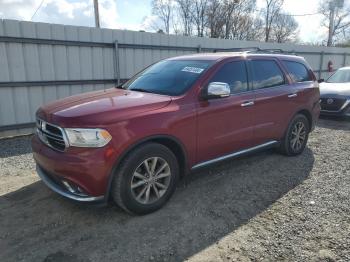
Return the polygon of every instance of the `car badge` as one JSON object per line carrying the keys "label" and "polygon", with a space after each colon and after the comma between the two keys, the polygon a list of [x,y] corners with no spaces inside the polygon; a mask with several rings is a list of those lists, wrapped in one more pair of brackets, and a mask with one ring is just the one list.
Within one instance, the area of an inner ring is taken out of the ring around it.
{"label": "car badge", "polygon": [[327,104],[331,104],[335,101],[334,100],[330,98],[331,99],[327,99]]}

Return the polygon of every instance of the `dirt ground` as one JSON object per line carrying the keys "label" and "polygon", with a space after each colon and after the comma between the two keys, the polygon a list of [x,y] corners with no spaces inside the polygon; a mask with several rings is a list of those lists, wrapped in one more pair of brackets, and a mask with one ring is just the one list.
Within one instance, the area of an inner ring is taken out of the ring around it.
{"label": "dirt ground", "polygon": [[181,183],[170,202],[158,212],[145,216],[131,216],[112,205],[101,207],[79,204],[65,199],[50,191],[36,176],[30,150],[29,137],[0,140],[0,261],[184,261],[350,261],[350,121],[322,119],[310,137],[308,147],[302,155],[297,157],[286,157],[278,154],[272,150],[229,161],[187,176]]}

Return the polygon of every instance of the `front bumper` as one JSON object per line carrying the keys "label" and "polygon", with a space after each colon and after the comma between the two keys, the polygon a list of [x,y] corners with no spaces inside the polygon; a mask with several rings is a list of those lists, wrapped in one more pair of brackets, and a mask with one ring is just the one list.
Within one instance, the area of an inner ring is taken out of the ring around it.
{"label": "front bumper", "polygon": [[79,201],[88,202],[95,202],[107,198],[109,181],[116,158],[115,152],[112,146],[108,145],[102,148],[69,148],[64,152],[57,151],[41,142],[37,135],[33,135],[32,144],[33,156],[37,166],[37,172],[45,184],[54,191],[68,198]]}
{"label": "front bumper", "polygon": [[65,197],[76,201],[85,202],[98,202],[103,201],[104,197],[104,195],[100,196],[91,196],[77,192],[73,188],[68,186],[63,186],[65,185],[56,181],[58,180],[53,179],[53,176],[48,174],[47,172],[42,169],[38,164],[36,168],[37,173],[41,179],[50,189],[59,194]]}

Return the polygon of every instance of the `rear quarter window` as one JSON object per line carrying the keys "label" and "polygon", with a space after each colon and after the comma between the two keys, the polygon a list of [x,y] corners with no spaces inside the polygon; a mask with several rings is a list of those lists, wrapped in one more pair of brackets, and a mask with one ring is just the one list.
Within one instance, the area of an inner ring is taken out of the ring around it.
{"label": "rear quarter window", "polygon": [[292,61],[288,61],[284,60],[283,63],[286,67],[290,76],[294,82],[301,82],[312,81],[312,77],[310,75],[309,71],[306,67],[306,66],[301,63]]}

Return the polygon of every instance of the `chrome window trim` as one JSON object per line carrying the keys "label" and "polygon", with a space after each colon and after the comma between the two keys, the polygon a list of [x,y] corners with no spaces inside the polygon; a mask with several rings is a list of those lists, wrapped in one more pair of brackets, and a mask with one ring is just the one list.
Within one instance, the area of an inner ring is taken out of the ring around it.
{"label": "chrome window trim", "polygon": [[267,90],[281,88],[285,88],[290,86],[293,84],[285,83],[283,85],[269,86],[271,87],[260,88],[254,89],[253,87],[252,91],[256,91],[255,92]]}
{"label": "chrome window trim", "polygon": [[[234,96],[232,97],[246,94],[252,94],[256,93],[260,91],[263,92],[265,90],[267,91],[271,89],[284,88],[291,86],[290,84],[286,84],[282,85],[270,87],[259,89],[252,89],[245,91],[237,93],[229,94],[231,95],[228,97]],[[304,81],[303,83],[305,83]]]}

